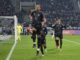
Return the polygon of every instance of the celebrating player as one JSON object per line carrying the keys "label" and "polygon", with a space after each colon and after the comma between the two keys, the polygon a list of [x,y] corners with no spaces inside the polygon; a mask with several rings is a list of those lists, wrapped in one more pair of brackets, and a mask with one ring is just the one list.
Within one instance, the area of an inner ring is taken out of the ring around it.
{"label": "celebrating player", "polygon": [[42,26],[43,26],[45,22],[43,13],[42,13],[40,5],[36,5],[35,9],[36,10],[31,13],[32,23],[33,32],[32,35],[33,43],[33,47],[36,47],[36,34],[37,36],[37,41],[38,39],[37,43],[38,47],[37,45],[37,54],[38,56],[40,50],[42,54],[42,56],[44,56],[44,52],[42,46],[42,41],[41,36]]}
{"label": "celebrating player", "polygon": [[[62,24],[61,19],[58,19],[54,25],[53,27],[54,29],[54,35],[55,37],[56,47],[61,49],[62,48],[62,44],[63,34],[63,28],[66,27]],[[60,42],[60,43],[59,44],[59,42]]]}

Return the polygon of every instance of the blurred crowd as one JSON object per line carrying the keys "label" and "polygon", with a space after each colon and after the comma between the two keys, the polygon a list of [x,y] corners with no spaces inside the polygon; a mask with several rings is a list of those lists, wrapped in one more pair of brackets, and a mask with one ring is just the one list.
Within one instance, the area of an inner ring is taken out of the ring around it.
{"label": "blurred crowd", "polygon": [[[75,29],[77,27],[79,27],[80,29],[80,19],[79,21],[80,17],[80,12],[76,12],[75,9],[73,1],[75,0],[19,0],[22,1],[31,2],[35,2],[39,4],[41,4],[43,12],[44,12],[46,19],[47,17],[48,24],[47,22],[48,26],[52,24],[54,22],[55,18],[59,17],[60,18],[62,19],[66,26],[67,25],[71,27],[69,28],[73,27]],[[9,15],[14,15],[15,11],[15,9],[11,3],[11,1],[9,0],[1,0],[0,3],[0,15],[6,16],[5,15],[9,16],[7,15],[11,16]],[[20,20],[21,20],[23,19],[20,19],[22,17],[20,16],[19,21]]]}
{"label": "blurred crowd", "polygon": [[14,8],[10,0],[0,0],[0,17],[1,15],[4,16],[12,16],[14,13]]}

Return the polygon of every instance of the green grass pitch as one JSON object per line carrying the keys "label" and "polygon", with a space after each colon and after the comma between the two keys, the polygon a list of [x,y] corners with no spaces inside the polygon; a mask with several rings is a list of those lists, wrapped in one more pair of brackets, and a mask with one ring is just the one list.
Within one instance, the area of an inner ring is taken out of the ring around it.
{"label": "green grass pitch", "polygon": [[[32,41],[30,37],[31,36],[22,36],[22,40],[20,42],[19,40],[15,48],[10,60],[80,60],[80,36],[78,35],[65,35],[63,41],[63,47],[61,53],[59,49],[56,49],[55,44],[54,38],[53,40],[52,38],[49,34],[46,38],[47,40],[47,54],[46,51],[44,57],[41,56],[41,52],[39,56],[36,56],[36,49],[32,48]],[[6,57],[9,52],[11,47],[12,47],[13,43],[1,43],[1,40],[0,42],[0,60],[5,60]]]}

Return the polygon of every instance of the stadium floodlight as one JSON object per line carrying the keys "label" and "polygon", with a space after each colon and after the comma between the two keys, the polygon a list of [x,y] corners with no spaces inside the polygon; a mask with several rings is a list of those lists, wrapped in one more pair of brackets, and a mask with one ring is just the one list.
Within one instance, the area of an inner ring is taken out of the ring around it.
{"label": "stadium floodlight", "polygon": [[12,45],[12,46],[10,50],[9,54],[7,54],[6,60],[10,60],[10,58],[17,43],[17,17],[15,16],[0,16],[0,43],[4,44],[4,42],[5,42],[9,43],[5,46],[7,47],[7,46],[11,41]]}

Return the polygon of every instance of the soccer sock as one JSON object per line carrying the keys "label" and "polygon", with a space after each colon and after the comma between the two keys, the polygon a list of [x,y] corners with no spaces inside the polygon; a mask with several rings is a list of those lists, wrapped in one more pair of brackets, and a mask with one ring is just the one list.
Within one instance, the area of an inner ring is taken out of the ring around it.
{"label": "soccer sock", "polygon": [[44,43],[44,49],[48,48],[46,47],[46,43]]}
{"label": "soccer sock", "polygon": [[33,36],[32,34],[32,37],[31,37],[33,41],[33,47],[36,47],[36,35]]}
{"label": "soccer sock", "polygon": [[59,40],[56,40],[56,46],[58,49],[59,44]]}
{"label": "soccer sock", "polygon": [[62,48],[62,39],[60,39],[60,48]]}
{"label": "soccer sock", "polygon": [[32,38],[33,42],[36,42],[36,33],[33,31],[31,38]]}
{"label": "soccer sock", "polygon": [[39,53],[40,49],[38,47],[37,52],[37,56]]}
{"label": "soccer sock", "polygon": [[44,44],[44,49],[46,49],[46,44]]}
{"label": "soccer sock", "polygon": [[46,46],[46,38],[44,41],[44,49],[48,48]]}
{"label": "soccer sock", "polygon": [[43,47],[42,44],[40,48],[42,55],[44,55]]}

